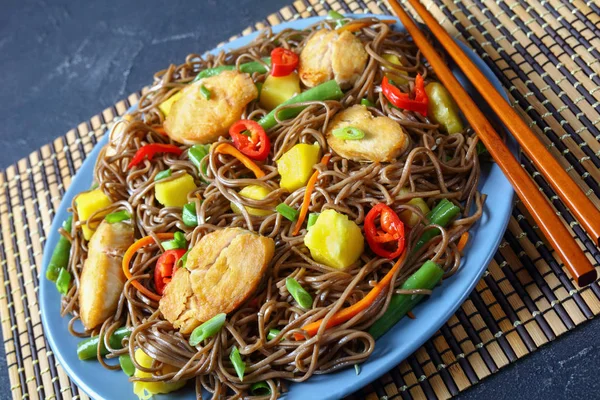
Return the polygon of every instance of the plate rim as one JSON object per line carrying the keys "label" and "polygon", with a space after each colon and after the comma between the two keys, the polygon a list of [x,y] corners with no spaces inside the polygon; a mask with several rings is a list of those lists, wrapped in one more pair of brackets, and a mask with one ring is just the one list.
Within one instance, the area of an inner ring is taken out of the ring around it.
{"label": "plate rim", "polygon": [[[45,279],[45,271],[50,260],[52,250],[59,236],[58,230],[66,216],[70,201],[64,200],[74,198],[76,188],[81,187],[80,181],[87,177],[84,172],[94,165],[100,150],[108,140],[108,129],[104,134],[84,160],[78,171],[73,177],[55,213],[43,251],[42,266],[39,273],[40,282],[38,299],[45,338],[58,361],[69,377],[82,390],[91,397],[96,399],[105,398],[94,388],[102,385],[89,383],[77,373],[77,366],[69,364],[59,348],[54,332],[49,329],[50,319],[55,318],[68,321],[68,317],[61,318],[57,304],[48,305],[45,300],[48,290],[54,290],[54,284]],[[295,397],[294,388],[304,385],[306,390],[323,398],[333,399],[351,393],[376,379],[404,360],[430,338],[456,312],[478,283],[495,253],[510,219],[513,205],[514,191],[509,183],[510,192],[505,202],[506,210],[502,210],[503,218],[499,234],[492,241],[491,249],[485,256],[482,265],[461,294],[435,318],[435,322],[427,324],[426,332],[420,338],[400,351],[407,354],[398,357],[394,364],[380,363],[361,378],[353,379],[346,385],[328,385],[326,394],[321,391],[317,392],[320,382],[315,382],[334,375],[322,375],[314,376],[301,384],[291,384],[291,392],[281,397],[288,399]],[[463,50],[469,55],[497,89],[502,89],[501,93],[507,102],[508,100],[505,90],[498,79],[480,57],[462,42],[457,41]],[[221,46],[215,48],[207,53],[214,53],[242,46],[256,37],[261,31],[256,31],[248,35],[239,37]],[[326,18],[324,15],[288,21],[271,27],[275,31],[299,25],[310,25]],[[512,153],[518,156],[518,147],[513,137],[507,134],[507,141]],[[384,15],[368,14],[346,14],[350,17],[373,17],[380,18]],[[188,398],[180,396],[181,393],[172,393],[167,396],[161,395],[159,399],[176,398]],[[396,20],[395,30],[405,30],[397,17],[385,15]],[[398,330],[398,326],[407,324],[405,320],[396,325],[386,336]],[[489,171],[499,170],[498,165],[493,165]],[[508,182],[500,170],[500,178]],[[347,372],[348,368],[334,374]],[[365,364],[373,361],[371,356]],[[129,393],[135,398],[131,390]]]}

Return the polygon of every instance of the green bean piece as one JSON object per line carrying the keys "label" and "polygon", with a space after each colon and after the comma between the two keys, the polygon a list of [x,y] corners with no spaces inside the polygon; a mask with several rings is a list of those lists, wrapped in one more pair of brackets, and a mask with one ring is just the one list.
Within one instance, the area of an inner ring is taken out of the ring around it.
{"label": "green bean piece", "polygon": [[215,316],[194,329],[190,336],[189,343],[192,346],[196,346],[203,341],[215,335],[220,331],[224,324],[226,319],[226,313],[220,313]]}
{"label": "green bean piece", "polygon": [[68,272],[66,268],[61,268],[59,272],[58,276],[56,280],[56,287],[59,293],[63,294],[61,295],[66,295],[69,289],[71,283],[72,277],[70,273]]}
{"label": "green bean piece", "polygon": [[[109,353],[104,344],[104,341],[100,342],[99,336],[93,336],[78,343],[77,348],[77,353],[80,360],[96,359],[96,356],[99,343],[101,345],[100,352],[102,356],[106,355]],[[123,348],[122,343],[123,339],[130,336],[131,330],[126,327],[122,327],[115,330],[109,339],[110,348],[119,349]]]}
{"label": "green bean piece", "polygon": [[210,149],[210,145],[193,145],[188,151],[188,157],[192,162],[198,169],[200,171],[204,174],[206,174],[208,166],[208,163],[203,164],[202,162],[205,157],[209,154]]}
{"label": "green bean piece", "polygon": [[[68,265],[71,247],[71,242],[66,238],[61,235],[56,246],[53,251],[51,258],[46,270],[46,278],[51,281],[57,281],[60,269],[66,269]],[[66,221],[63,222],[63,229],[70,233],[72,226],[72,216],[69,216]]]}
{"label": "green bean piece", "polygon": [[237,374],[241,381],[243,381],[244,374],[246,366],[244,362],[241,358],[241,356],[237,347],[235,346],[234,345],[230,354],[230,359],[232,363]]}
{"label": "green bean piece", "polygon": [[369,107],[375,107],[375,103],[374,103],[367,98],[363,98],[360,104]]}
{"label": "green bean piece", "polygon": [[280,333],[281,331],[277,329],[270,329],[268,333],[267,338],[268,340],[272,340],[276,338]]}
{"label": "green bean piece", "polygon": [[342,128],[334,129],[332,132],[333,136],[343,140],[359,140],[365,138],[365,132],[358,128],[348,126]]}
{"label": "green bean piece", "polygon": [[276,115],[280,120],[284,120],[292,118],[298,115],[307,106],[302,106],[281,110],[281,107],[310,101],[315,101],[338,100],[343,97],[343,93],[339,86],[335,80],[331,80],[303,92],[287,100],[259,120],[258,123],[266,130],[267,130],[277,125]]}
{"label": "green bean piece", "polygon": [[194,227],[198,225],[198,221],[196,211],[196,203],[194,202],[190,202],[186,204],[183,206],[182,219],[185,225],[189,227]]}
{"label": "green bean piece", "polygon": [[316,223],[317,220],[320,214],[321,213],[310,213],[308,217],[307,226],[307,228],[309,228]]}
{"label": "green bean piece", "polygon": [[286,282],[286,287],[288,291],[300,306],[305,309],[310,309],[312,306],[313,300],[311,295],[298,283],[296,279],[287,277]]}
{"label": "green bean piece", "polygon": [[158,181],[169,177],[173,174],[172,173],[171,169],[167,169],[160,172],[155,176],[154,181]]}
{"label": "green bean piece", "polygon": [[[225,65],[212,68],[209,68],[199,72],[195,79],[191,82],[194,83],[201,79],[218,75],[219,74],[224,71],[235,70],[235,65]],[[240,71],[246,73],[253,74],[251,73],[257,72],[263,74],[267,72],[267,68],[262,63],[257,61],[245,63],[240,65]],[[267,57],[262,59],[264,63],[270,66],[271,64],[271,57]]]}
{"label": "green bean piece", "polygon": [[162,242],[161,244],[164,249],[167,250],[178,249],[182,249],[187,248],[187,241],[184,234],[183,233],[178,231],[174,235],[174,239]]}
{"label": "green bean piece", "polygon": [[[391,299],[388,308],[384,314],[369,328],[368,332],[376,339],[380,337],[396,324],[407,313],[418,304],[425,295],[395,294]],[[438,265],[430,260],[428,260],[414,273],[405,281],[401,288],[403,290],[409,290],[424,289],[431,290],[439,283],[443,276],[444,272]]]}
{"label": "green bean piece", "polygon": [[[460,208],[447,199],[442,199],[436,206],[427,216],[431,224],[439,225],[445,228],[460,212]],[[427,229],[420,237],[412,251],[413,254],[417,252],[421,247],[434,237],[440,234],[440,230],[436,228]]]}
{"label": "green bean piece", "polygon": [[119,363],[121,367],[121,368],[126,375],[130,377],[134,375],[135,371],[135,367],[133,363],[129,354],[124,354],[119,356]]}
{"label": "green bean piece", "polygon": [[129,212],[125,210],[121,210],[107,215],[105,218],[106,221],[111,224],[120,222],[131,219],[131,216]]}
{"label": "green bean piece", "polygon": [[284,217],[292,222],[297,220],[299,213],[299,211],[295,209],[284,203],[280,203],[276,208],[276,211]]}
{"label": "green bean piece", "polygon": [[265,382],[264,381],[260,381],[255,383],[251,385],[250,391],[252,395],[257,396],[266,396],[271,394],[271,389],[269,385]]}
{"label": "green bean piece", "polygon": [[204,85],[201,85],[200,90],[201,95],[207,100],[210,100],[211,94],[210,90]]}

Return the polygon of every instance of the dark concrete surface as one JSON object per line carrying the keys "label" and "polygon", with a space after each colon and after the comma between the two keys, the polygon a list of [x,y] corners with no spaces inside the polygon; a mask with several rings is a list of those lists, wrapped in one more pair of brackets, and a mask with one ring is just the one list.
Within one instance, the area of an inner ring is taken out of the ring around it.
{"label": "dark concrete surface", "polygon": [[[150,82],[153,72],[172,62],[180,62],[190,52],[202,53],[256,21],[288,4],[292,0],[178,1],[135,0],[122,2],[58,0],[4,0],[0,14],[0,148],[0,170],[16,161]],[[590,322],[510,366],[460,395],[460,399],[498,399],[535,398],[554,399],[581,398],[600,398],[600,379],[596,376],[600,363],[600,320]],[[0,399],[11,398],[3,345],[0,357]]]}

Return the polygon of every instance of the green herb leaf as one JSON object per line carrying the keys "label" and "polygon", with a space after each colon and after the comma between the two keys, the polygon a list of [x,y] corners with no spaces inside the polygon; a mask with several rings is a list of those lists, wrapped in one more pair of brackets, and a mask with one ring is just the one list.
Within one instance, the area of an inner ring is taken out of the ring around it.
{"label": "green herb leaf", "polygon": [[320,214],[321,213],[310,213],[308,217],[307,226],[307,228],[309,228],[315,224]]}
{"label": "green herb leaf", "polygon": [[196,346],[204,340],[214,336],[220,331],[224,324],[226,320],[226,313],[220,313],[215,316],[194,329],[190,336],[189,343],[192,346]]}
{"label": "green herb leaf", "polygon": [[262,381],[261,382],[257,382],[251,385],[250,391],[252,395],[257,396],[266,396],[271,394],[271,388],[266,382]]}
{"label": "green herb leaf", "polygon": [[204,85],[201,85],[200,88],[200,92],[203,97],[207,100],[210,100],[211,94],[210,90]]}
{"label": "green herb leaf", "polygon": [[476,145],[476,151],[478,156],[482,154],[484,154],[488,152],[488,151],[484,144],[480,141],[478,141]]}
{"label": "green herb leaf", "polygon": [[124,354],[119,356],[119,363],[124,373],[128,376],[133,376],[135,372],[135,367],[133,363],[129,354]]}
{"label": "green herb leaf", "polygon": [[125,210],[121,210],[107,215],[104,219],[109,223],[115,223],[120,222],[131,219],[131,216],[129,212]]}
{"label": "green herb leaf", "polygon": [[182,219],[185,225],[190,227],[194,227],[198,225],[198,221],[196,211],[196,204],[195,202],[191,202],[184,205],[182,215]]}
{"label": "green herb leaf", "polygon": [[230,359],[233,364],[235,370],[237,374],[241,381],[243,381],[244,374],[246,366],[244,362],[241,358],[239,351],[236,346],[233,346],[230,356]]}
{"label": "green herb leaf", "polygon": [[305,309],[310,309],[312,306],[313,300],[311,295],[298,283],[296,279],[292,278],[286,278],[286,287],[288,291],[300,306]]}
{"label": "green herb leaf", "polygon": [[280,203],[276,208],[276,211],[284,217],[292,222],[297,220],[299,213],[300,212],[284,203]]}
{"label": "green herb leaf", "polygon": [[183,249],[187,248],[187,240],[185,239],[185,235],[181,232],[175,232],[174,237],[174,239],[167,241],[165,241],[161,243],[162,247],[166,250],[179,249]]}
{"label": "green herb leaf", "polygon": [[332,134],[336,137],[340,139],[347,140],[359,140],[365,137],[365,132],[359,129],[354,127],[349,126],[347,127],[339,128],[332,131]]}
{"label": "green herb leaf", "polygon": [[56,281],[56,285],[58,292],[62,294],[62,295],[66,295],[69,289],[72,277],[70,273],[65,268],[61,268],[59,272],[58,277]]}
{"label": "green herb leaf", "polygon": [[169,177],[173,174],[172,173],[171,169],[167,169],[160,172],[155,176],[154,181],[158,181],[165,178]]}

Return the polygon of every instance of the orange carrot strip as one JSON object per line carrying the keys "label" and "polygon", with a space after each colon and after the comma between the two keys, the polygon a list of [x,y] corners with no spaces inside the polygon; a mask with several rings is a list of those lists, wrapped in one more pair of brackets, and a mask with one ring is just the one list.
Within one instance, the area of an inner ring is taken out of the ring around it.
{"label": "orange carrot strip", "polygon": [[[369,308],[383,292],[391,282],[393,276],[409,253],[405,251],[396,262],[394,265],[375,287],[374,286],[366,296],[356,303],[339,311],[330,318],[327,324],[327,329],[341,324],[349,320],[361,312]],[[322,319],[303,326],[301,329],[307,332],[310,337],[314,336],[320,328],[323,320]],[[305,339],[303,335],[297,332],[294,336],[296,340],[300,340]]]}
{"label": "orange carrot strip", "polygon": [[[125,253],[122,262],[122,266],[123,272],[127,279],[128,280],[132,278],[132,275],[129,269],[129,265],[134,254],[139,250],[144,247],[155,243],[153,236],[147,236],[138,240],[129,247]],[[161,300],[161,296],[148,290],[138,280],[132,280],[131,284],[143,294],[153,300],[157,301]],[[174,239],[174,233],[159,233],[155,235],[160,239]]]}
{"label": "orange carrot strip", "polygon": [[[297,222],[294,229],[292,233],[293,236],[296,236],[299,232],[307,215],[310,203],[310,199],[320,173],[317,169],[312,175],[308,181],[306,189]],[[326,154],[321,158],[321,163],[326,165],[329,161],[331,154]]]}
{"label": "orange carrot strip", "polygon": [[467,244],[469,239],[469,232],[464,232],[461,236],[457,245],[458,251],[462,253],[463,250]]}
{"label": "orange carrot strip", "polygon": [[390,19],[388,20],[382,20],[363,22],[351,22],[346,24],[342,26],[336,30],[338,33],[342,33],[344,31],[355,32],[365,27],[379,23],[394,24],[398,22],[398,21]]}
{"label": "orange carrot strip", "polygon": [[256,178],[260,178],[265,176],[265,172],[261,170],[259,166],[254,163],[251,159],[246,156],[229,143],[221,143],[215,148],[215,152],[217,153],[230,155],[236,158],[255,174]]}

